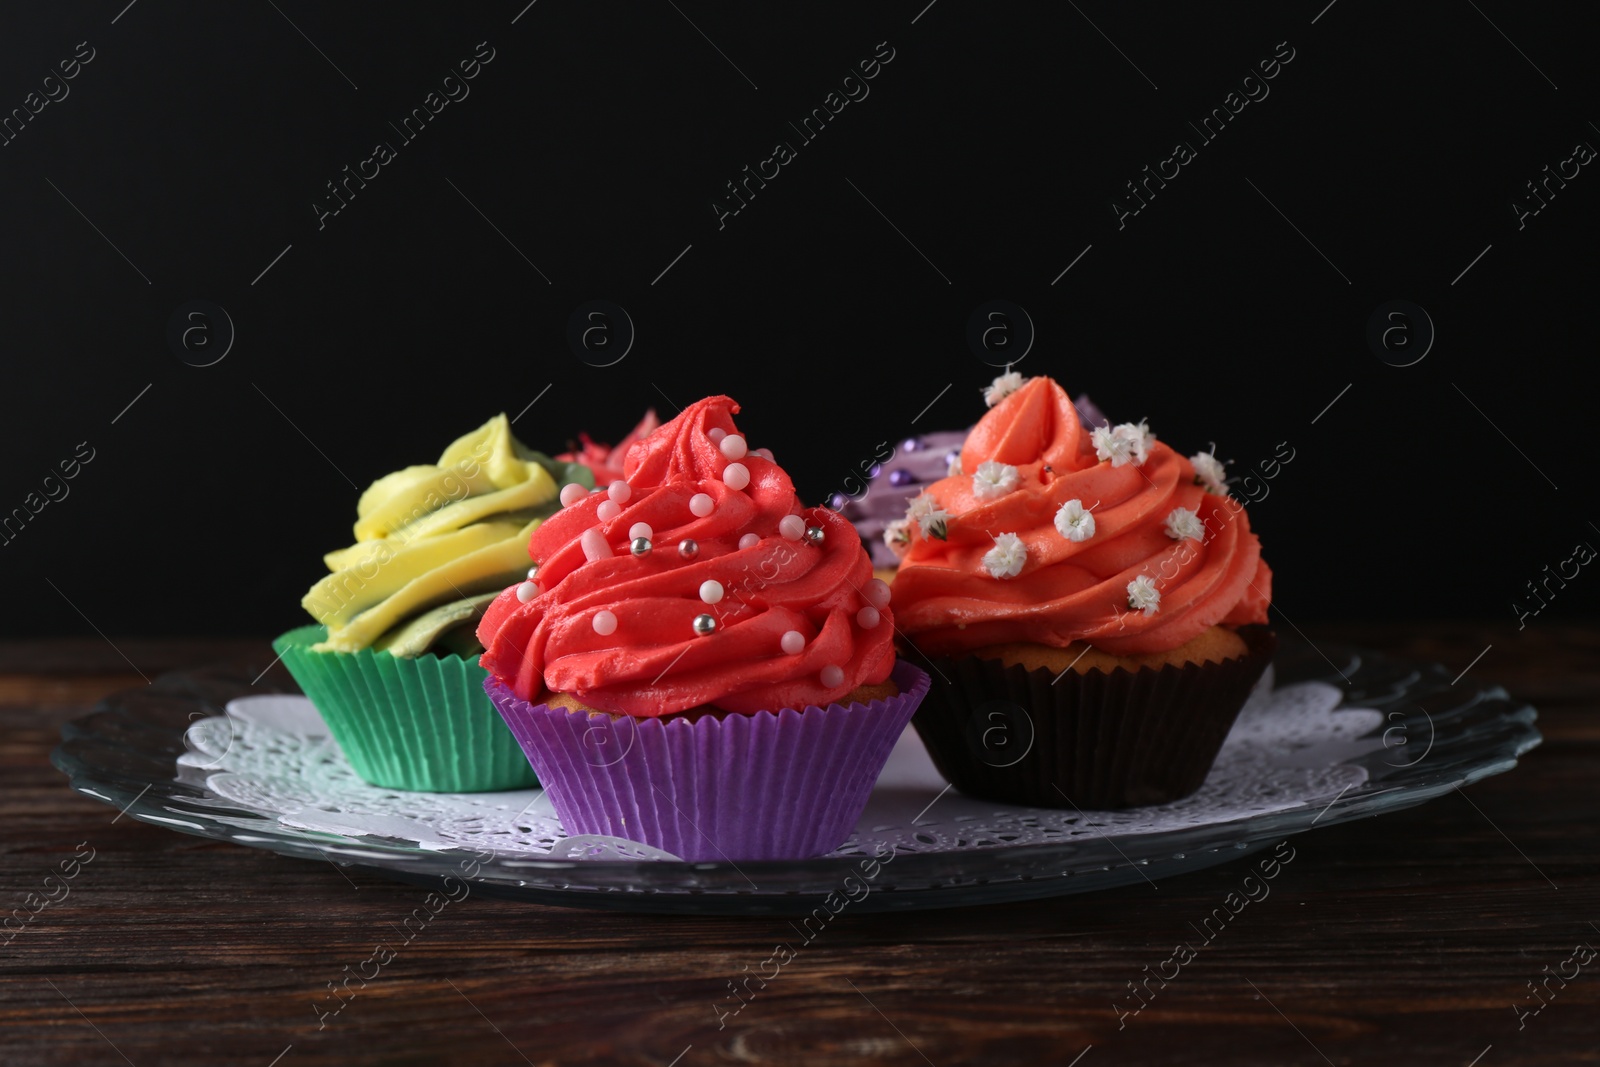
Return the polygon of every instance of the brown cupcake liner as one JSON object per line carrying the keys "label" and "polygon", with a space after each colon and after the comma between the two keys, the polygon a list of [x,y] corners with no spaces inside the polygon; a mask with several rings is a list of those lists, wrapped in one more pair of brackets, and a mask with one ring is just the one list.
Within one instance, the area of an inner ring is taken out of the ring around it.
{"label": "brown cupcake liner", "polygon": [[1166,803],[1188,796],[1202,785],[1242,707],[1276,650],[1277,636],[1266,626],[1245,626],[1237,631],[1249,647],[1245,656],[1220,662],[1128,670],[1053,673],[971,656],[917,660],[932,675],[932,687],[912,721],[937,768],[962,793],[979,798],[1037,807],[1107,810]]}

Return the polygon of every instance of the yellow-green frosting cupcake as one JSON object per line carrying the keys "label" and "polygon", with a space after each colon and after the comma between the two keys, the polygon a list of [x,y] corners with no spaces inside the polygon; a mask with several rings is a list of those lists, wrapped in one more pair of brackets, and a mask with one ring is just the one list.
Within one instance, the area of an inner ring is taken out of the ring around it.
{"label": "yellow-green frosting cupcake", "polygon": [[594,477],[586,466],[556,461],[525,446],[512,435],[509,420],[502,413],[447,447],[437,463],[407,467],[378,479],[359,497],[354,544],[323,557],[330,573],[311,588],[301,603],[321,625],[301,627],[277,638],[274,649],[321,714],[355,770],[365,781],[390,788],[450,792],[516,789],[537,784],[525,756],[482,690],[486,673],[477,661],[476,621],[502,588],[523,581],[530,564],[526,549],[531,532],[559,507],[560,489],[572,483],[593,489]]}
{"label": "yellow-green frosting cupcake", "polygon": [[513,436],[508,419],[503,413],[449,445],[436,464],[410,466],[376,480],[360,497],[354,531],[357,543],[323,557],[331,573],[314,585],[302,600],[303,607],[329,631],[315,651],[354,652],[368,647],[410,657],[439,646],[469,656],[476,651],[472,631],[486,604],[502,589],[523,579],[529,565],[526,548],[532,530],[559,507],[559,491],[570,482],[593,488],[593,475],[580,464],[558,462],[525,446]]}

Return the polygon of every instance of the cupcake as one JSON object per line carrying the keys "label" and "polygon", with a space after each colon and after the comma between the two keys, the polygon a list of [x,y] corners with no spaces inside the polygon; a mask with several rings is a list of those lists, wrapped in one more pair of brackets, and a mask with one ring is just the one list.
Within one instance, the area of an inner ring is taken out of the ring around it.
{"label": "cupcake", "polygon": [[527,569],[526,542],[543,518],[557,509],[564,485],[586,495],[593,485],[592,474],[581,465],[554,461],[517,441],[504,413],[449,445],[436,464],[412,466],[378,479],[359,497],[354,545],[325,555],[329,574],[311,587],[301,604],[318,623],[288,632],[274,642],[275,650],[322,716],[357,773],[371,784],[400,789],[457,792],[523,788],[536,784],[531,768],[485,695],[475,628],[483,612],[506,585],[523,577]]}
{"label": "cupcake", "polygon": [[940,431],[907,438],[899,443],[885,460],[872,464],[859,488],[847,485],[854,493],[835,493],[828,503],[854,525],[869,553],[875,570],[881,578],[890,579],[906,546],[904,514],[911,500],[930,484],[949,475],[959,458],[960,448],[966,437],[966,431]]}
{"label": "cupcake", "polygon": [[[905,513],[910,503],[934,482],[960,472],[960,451],[969,430],[936,432],[906,438],[880,462],[871,465],[863,484],[832,495],[830,506],[840,511],[856,528],[871,556],[877,577],[890,581],[909,543]],[[1108,422],[1086,394],[1073,401],[1082,422],[1094,427]],[[1008,395],[1012,377],[1020,380],[1020,375],[1003,376],[983,392],[990,408]]]}
{"label": "cupcake", "polygon": [[724,395],[701,400],[630,448],[623,462],[624,477],[595,495],[578,498],[534,531],[527,550],[536,567],[531,579],[500,594],[479,624],[488,693],[527,753],[568,834],[631,838],[692,861],[790,859],[825,854],[849,838],[881,767],[928,686],[926,674],[895,657],[888,587],[872,578],[869,558],[848,522],[825,508],[802,508],[787,474],[762,450],[751,451],[731,418],[739,407]]}
{"label": "cupcake", "polygon": [[977,423],[961,450],[961,472],[929,485],[908,510],[909,544],[893,585],[899,629],[909,647],[930,664],[936,683],[914,722],[936,765],[956,787],[969,795],[1036,806],[1118,808],[1172,801],[1198,790],[1250,690],[1270,660],[1276,641],[1266,624],[1272,579],[1243,506],[1227,493],[1221,464],[1208,452],[1185,457],[1157,439],[1144,423],[1088,428],[1062,388],[1050,379],[1012,377],[1012,390]]}
{"label": "cupcake", "polygon": [[594,442],[587,433],[580,433],[581,448],[555,456],[557,461],[581,464],[593,472],[597,484],[606,485],[623,478],[622,461],[632,444],[653,432],[661,424],[654,409],[648,409],[644,416],[631,432],[615,445]]}

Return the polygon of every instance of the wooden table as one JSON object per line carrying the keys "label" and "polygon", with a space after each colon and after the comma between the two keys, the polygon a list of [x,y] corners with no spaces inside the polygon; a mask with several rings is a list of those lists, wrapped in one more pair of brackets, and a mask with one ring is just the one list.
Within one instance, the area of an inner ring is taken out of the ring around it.
{"label": "wooden table", "polygon": [[[754,970],[790,932],[785,919],[627,916],[473,898],[450,908],[321,1029],[313,1004],[421,901],[423,889],[149,826],[72,792],[47,759],[62,725],[112,691],[144,683],[120,654],[100,640],[0,644],[0,905],[15,909],[66,861],[90,855],[61,897],[0,948],[0,1064],[164,1065],[537,1064],[595,1061],[694,1067],[710,1063],[1075,1064],[1564,1064],[1600,1062],[1600,957],[1536,1002],[1528,984],[1573,968],[1575,946],[1600,944],[1600,626],[1424,624],[1386,627],[1310,627],[1314,639],[1344,639],[1461,668],[1492,643],[1471,673],[1537,705],[1546,742],[1514,771],[1417,808],[1300,835],[1270,897],[1252,905],[1134,1017],[1113,1010],[1241,880],[1252,858],[1146,886],[990,908],[840,917],[722,1030],[713,1007],[746,964]],[[266,642],[117,642],[145,676],[239,655],[266,663]]]}

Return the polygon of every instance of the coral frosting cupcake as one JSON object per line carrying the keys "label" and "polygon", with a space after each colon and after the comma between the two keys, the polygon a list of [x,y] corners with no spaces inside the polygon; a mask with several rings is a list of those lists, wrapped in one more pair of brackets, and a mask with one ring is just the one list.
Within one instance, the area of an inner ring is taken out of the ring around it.
{"label": "coral frosting cupcake", "polygon": [[698,402],[628,450],[621,478],[598,493],[564,492],[565,508],[534,531],[528,546],[534,576],[498,596],[480,623],[487,691],[527,753],[568,833],[626,837],[694,861],[797,858],[829,852],[847,839],[896,738],[928,688],[926,674],[895,659],[888,587],[872,579],[868,557],[849,524],[826,508],[802,508],[786,473],[763,451],[751,451],[731,419],[738,405],[721,395]]}
{"label": "coral frosting cupcake", "polygon": [[[867,547],[877,575],[889,581],[910,543],[905,513],[910,503],[932,483],[959,472],[961,449],[969,431],[940,431],[904,439],[883,461],[871,465],[863,486],[847,486],[847,492],[834,494],[828,504],[851,521]],[[1092,427],[1107,424],[1107,420],[1086,394],[1072,401],[1083,423]],[[1005,375],[983,391],[989,407],[1004,399],[1013,383]]]}
{"label": "coral frosting cupcake", "polygon": [[1186,458],[1155,438],[1144,423],[1086,428],[1064,390],[1049,378],[1012,378],[1010,393],[979,421],[963,445],[959,473],[929,485],[908,510],[910,543],[894,583],[899,629],[940,678],[915,722],[937,765],[957,787],[972,795],[1043,806],[1122,807],[1175,800],[1197,789],[1276,644],[1266,624],[1272,577],[1242,506],[1227,493],[1220,464],[1207,452]]}
{"label": "coral frosting cupcake", "polygon": [[519,788],[536,784],[529,766],[482,691],[485,672],[475,662],[482,649],[475,637],[476,622],[500,590],[527,571],[525,544],[541,520],[557,508],[563,483],[587,492],[594,482],[585,467],[554,461],[516,440],[504,413],[449,445],[437,463],[407,467],[375,481],[358,500],[355,544],[324,556],[330,573],[311,588],[301,603],[318,624],[293,630],[274,641],[276,651],[323,717],[357,773],[372,784],[403,789],[452,792]]}

